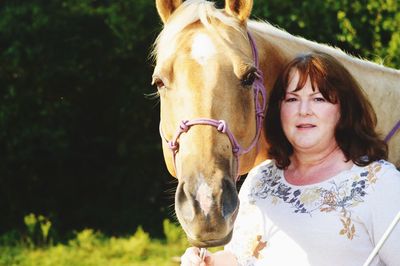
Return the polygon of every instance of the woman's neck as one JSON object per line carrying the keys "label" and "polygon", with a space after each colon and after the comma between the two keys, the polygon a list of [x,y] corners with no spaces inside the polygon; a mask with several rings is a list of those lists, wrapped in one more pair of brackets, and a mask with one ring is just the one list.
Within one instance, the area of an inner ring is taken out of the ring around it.
{"label": "woman's neck", "polygon": [[305,185],[322,182],[336,175],[344,170],[350,169],[353,165],[352,161],[347,161],[343,153],[337,145],[318,153],[309,153],[297,151],[290,157],[291,163],[285,172],[285,177],[288,182],[295,185]]}

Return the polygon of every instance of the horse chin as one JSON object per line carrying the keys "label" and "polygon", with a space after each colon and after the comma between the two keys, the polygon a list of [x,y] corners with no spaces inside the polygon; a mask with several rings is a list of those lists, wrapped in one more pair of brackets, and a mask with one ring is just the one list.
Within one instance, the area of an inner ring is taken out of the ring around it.
{"label": "horse chin", "polygon": [[222,246],[227,244],[228,243],[229,243],[232,237],[233,230],[231,231],[230,231],[228,235],[223,238],[219,239],[201,240],[199,240],[193,239],[188,236],[188,240],[191,245],[196,247],[203,248]]}
{"label": "horse chin", "polygon": [[178,219],[187,236],[190,243],[195,246],[200,247],[211,247],[224,245],[231,240],[235,220],[238,213],[240,203],[235,185],[229,176],[224,176],[220,177],[214,177],[210,185],[204,181],[192,178],[188,178],[184,181],[179,182],[176,192],[175,199],[175,211]]}
{"label": "horse chin", "polygon": [[[188,240],[191,245],[201,248],[203,247],[207,248],[208,247],[212,247],[223,246],[229,243],[232,237],[233,233],[233,225],[235,220],[238,213],[238,206],[226,222],[225,226],[221,227],[220,229],[216,229],[218,225],[213,226],[207,230],[201,231],[194,235],[191,230],[187,228],[187,223],[183,228],[186,234]],[[212,228],[212,232],[207,231]],[[227,232],[225,235],[221,232]],[[210,224],[207,225],[210,226]]]}

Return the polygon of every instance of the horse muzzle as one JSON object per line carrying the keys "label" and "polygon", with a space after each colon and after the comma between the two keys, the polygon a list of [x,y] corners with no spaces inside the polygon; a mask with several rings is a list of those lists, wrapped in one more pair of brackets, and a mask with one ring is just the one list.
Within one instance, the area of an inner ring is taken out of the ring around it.
{"label": "horse muzzle", "polygon": [[232,237],[233,225],[237,215],[239,207],[239,200],[235,184],[232,177],[212,178],[207,179],[201,178],[186,177],[181,179],[176,190],[175,201],[175,209],[178,219],[187,235],[189,242],[193,245],[199,247],[208,247],[226,245]]}

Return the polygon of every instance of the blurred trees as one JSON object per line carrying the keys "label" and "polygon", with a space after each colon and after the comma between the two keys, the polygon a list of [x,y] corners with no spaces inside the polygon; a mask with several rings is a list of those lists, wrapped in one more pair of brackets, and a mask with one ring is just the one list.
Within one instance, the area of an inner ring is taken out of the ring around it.
{"label": "blurred trees", "polygon": [[360,56],[369,60],[392,67],[400,68],[400,2],[397,0],[327,0],[305,1],[293,0],[289,1],[271,0],[255,0],[255,4],[253,10],[253,17],[263,19],[267,19],[271,24],[276,25],[294,35],[298,35],[310,40],[328,44],[338,47],[355,56]]}
{"label": "blurred trees", "polygon": [[[0,2],[0,231],[5,231],[22,224],[23,216],[31,212],[44,214],[53,221],[53,227],[62,232],[85,227],[97,228],[110,233],[133,232],[139,224],[152,233],[161,233],[162,219],[170,214],[171,195],[166,191],[173,186],[173,180],[166,171],[162,157],[158,132],[158,102],[146,99],[145,95],[154,91],[150,85],[153,63],[148,59],[151,46],[162,26],[151,0],[90,0],[12,1]],[[400,64],[400,9],[398,0],[337,0],[305,1],[255,0],[253,17],[267,20],[293,34],[317,41],[337,46],[355,55],[398,68]],[[220,7],[224,1],[218,1]]]}
{"label": "blurred trees", "polygon": [[147,59],[151,44],[155,38],[160,24],[151,1],[101,1],[78,0],[74,1],[11,1],[2,3],[0,14],[0,152],[2,158],[0,165],[0,205],[1,211],[0,228],[7,231],[28,212],[45,214],[55,220],[55,226],[62,230],[85,226],[110,230],[135,230],[137,224],[147,222],[148,226],[161,227],[160,210],[169,206],[160,204],[166,197],[164,193],[165,180],[169,179],[162,162],[158,136],[158,112],[156,103],[145,99],[144,94],[153,92],[150,86],[152,66]]}

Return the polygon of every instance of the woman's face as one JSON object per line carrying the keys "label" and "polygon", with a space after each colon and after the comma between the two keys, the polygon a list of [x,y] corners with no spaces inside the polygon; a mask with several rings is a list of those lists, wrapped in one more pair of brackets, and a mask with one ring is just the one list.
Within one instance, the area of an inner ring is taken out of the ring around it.
{"label": "woman's face", "polygon": [[295,152],[299,151],[306,152],[320,152],[330,148],[337,146],[334,134],[335,132],[335,127],[339,120],[340,116],[339,104],[334,104],[327,101],[319,91],[316,86],[313,92],[310,79],[309,77],[304,87],[300,90],[295,92],[299,79],[299,74],[297,70],[292,70],[289,76],[290,80],[285,97],[281,104],[281,108],[280,113],[283,130],[287,138],[292,145]]}

